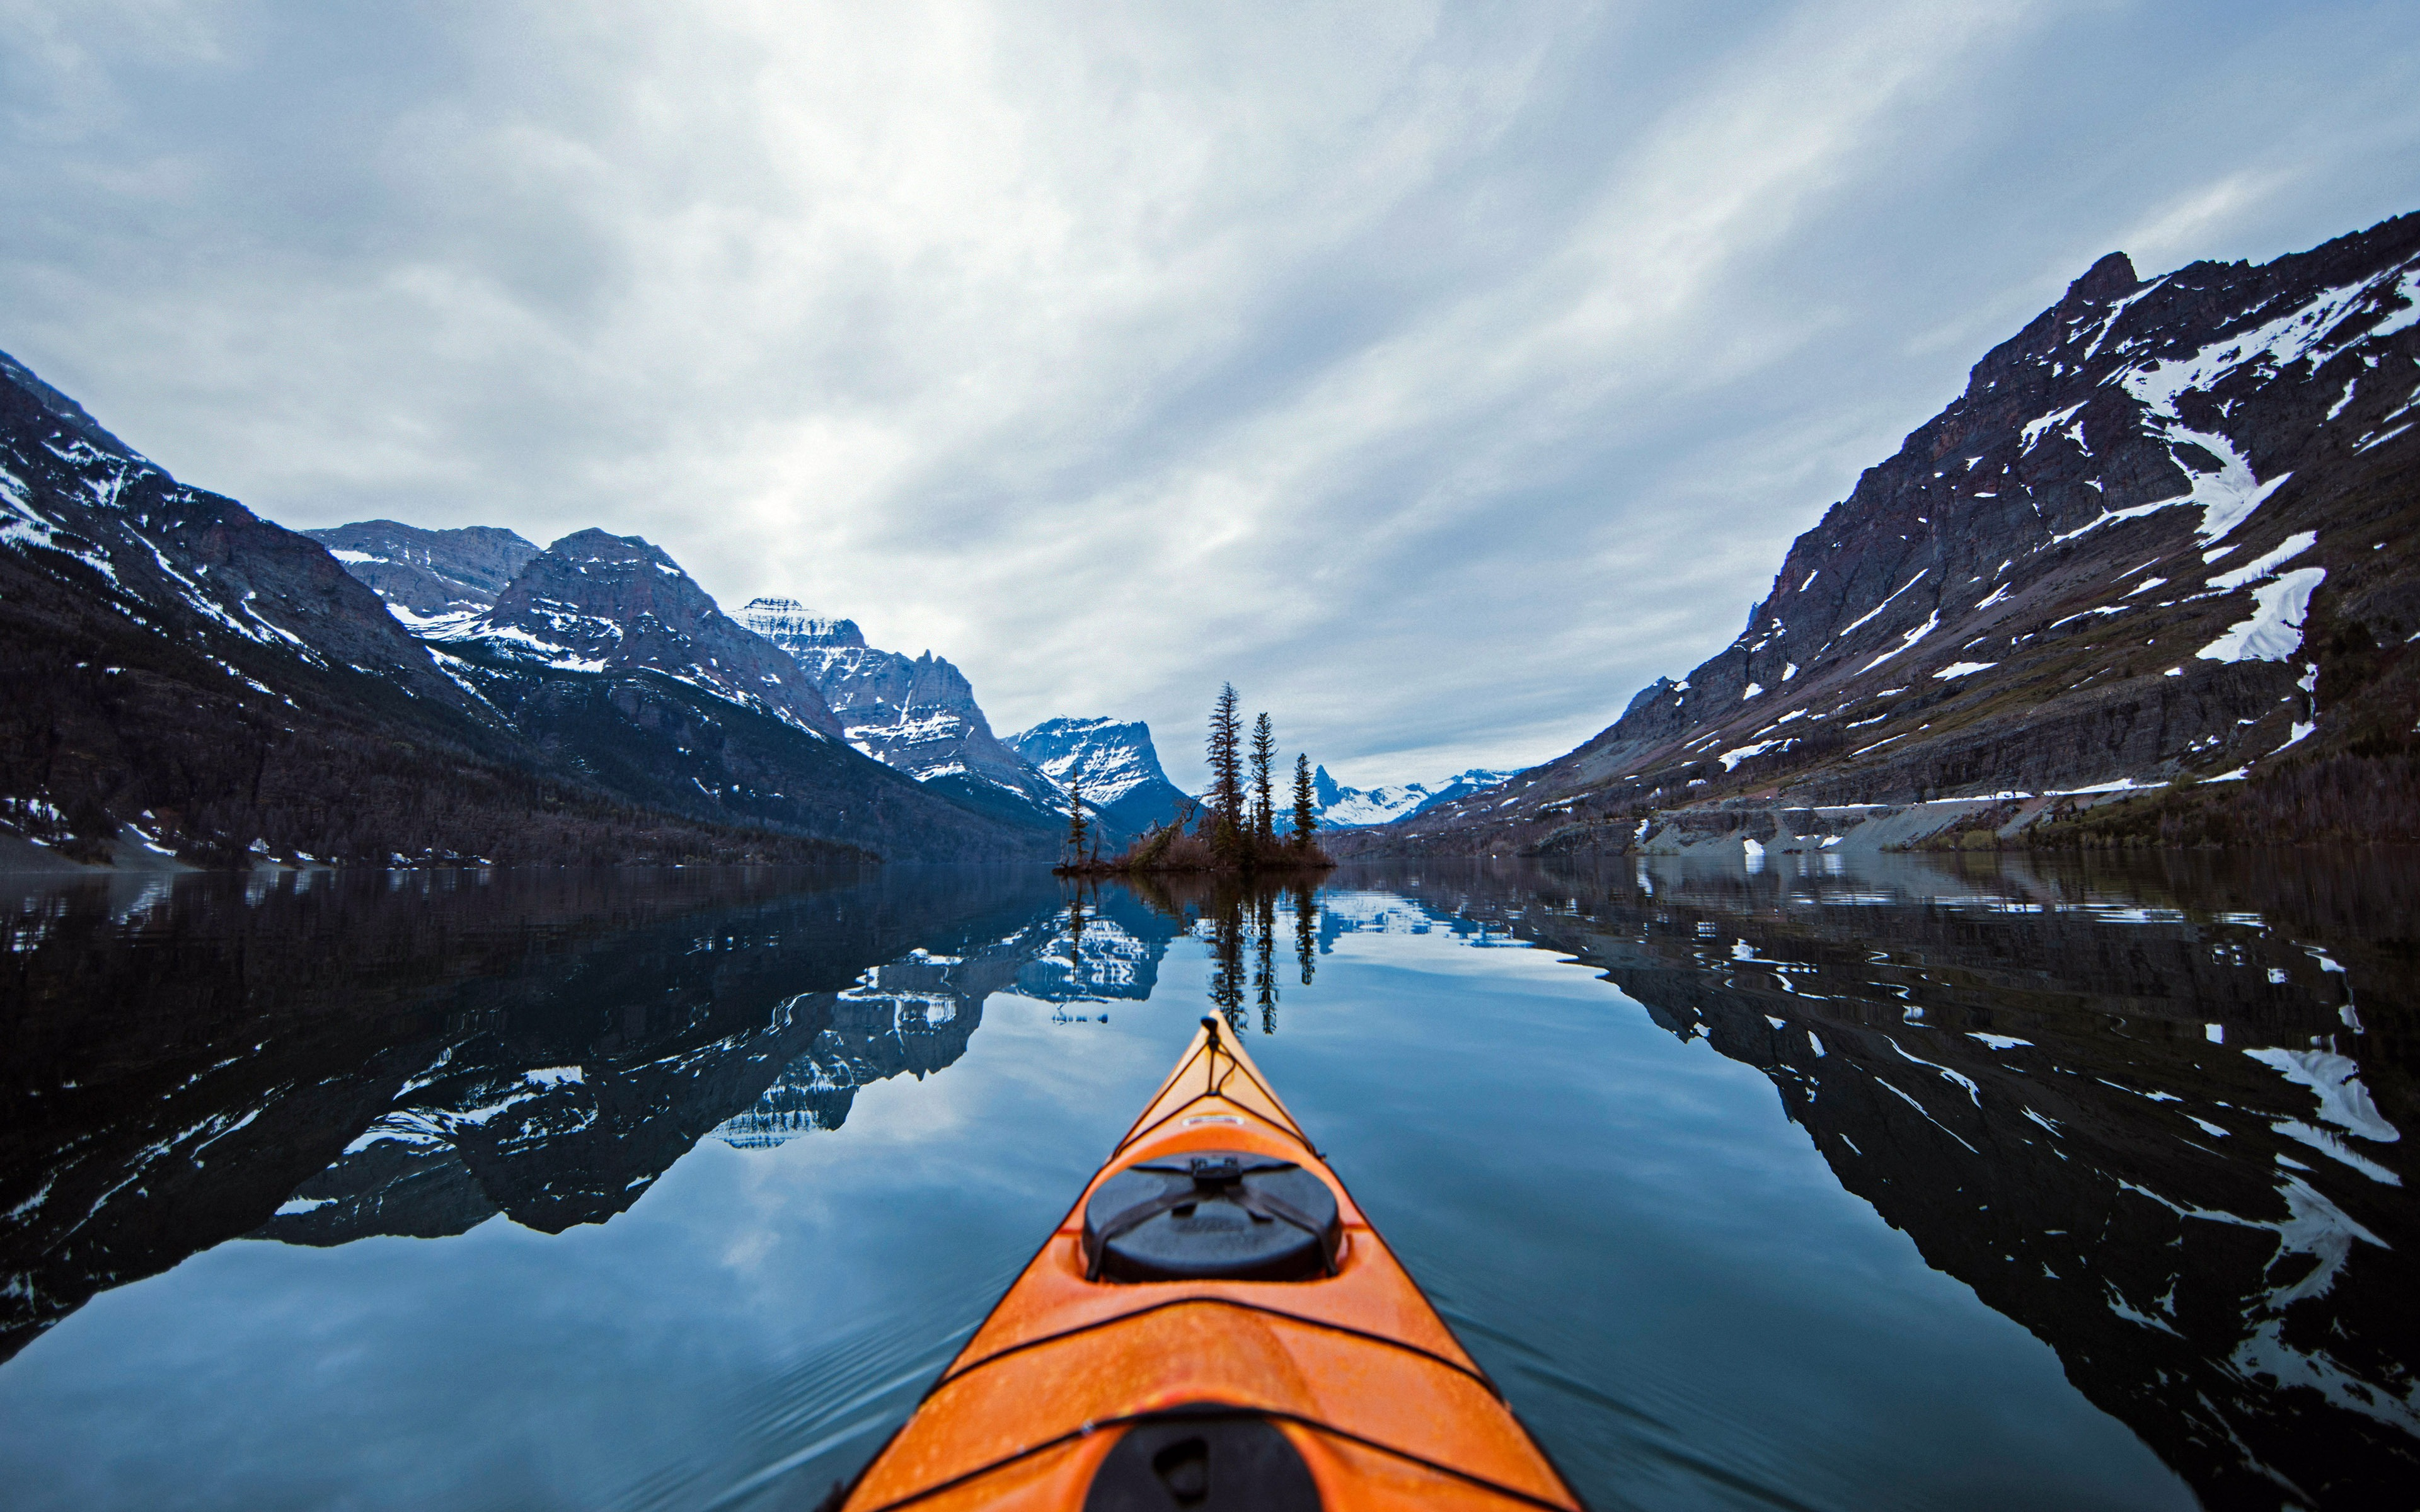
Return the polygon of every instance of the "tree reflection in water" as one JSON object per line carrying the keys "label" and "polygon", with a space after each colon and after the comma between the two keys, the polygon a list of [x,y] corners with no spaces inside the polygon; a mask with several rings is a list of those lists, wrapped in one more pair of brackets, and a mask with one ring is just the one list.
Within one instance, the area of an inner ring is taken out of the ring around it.
{"label": "tree reflection in water", "polygon": [[1600,869],[1446,861],[1356,868],[1357,893],[1331,894],[1322,929],[1447,929],[1477,945],[1509,933],[1600,973],[1670,1033],[1764,1072],[1842,1185],[1914,1239],[1925,1259],[2057,1350],[2071,1382],[2147,1441],[2212,1506],[2409,1505],[2420,1473],[2420,1314],[2408,1257],[2420,1248],[2419,1175],[2402,1134],[2420,1119],[2420,996],[2412,972],[2420,856],[2382,851],[2346,855],[2171,856],[2060,866],[2012,857],[1801,857],[1755,874],[1737,865],[1618,859]]}
{"label": "tree reflection in water", "polygon": [[1250,1024],[1247,1004],[1257,1010],[1261,1032],[1275,1035],[1281,994],[1276,959],[1280,931],[1278,908],[1282,898],[1290,916],[1300,984],[1310,986],[1315,977],[1319,916],[1316,885],[1301,880],[1289,886],[1220,874],[1205,875],[1140,873],[1122,885],[1208,946],[1211,967],[1208,995],[1213,1008],[1235,1032],[1245,1032]]}

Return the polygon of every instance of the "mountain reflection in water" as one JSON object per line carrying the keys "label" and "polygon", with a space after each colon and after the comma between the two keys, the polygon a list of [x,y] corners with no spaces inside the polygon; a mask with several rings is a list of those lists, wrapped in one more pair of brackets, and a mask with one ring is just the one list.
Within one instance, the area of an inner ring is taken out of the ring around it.
{"label": "mountain reflection in water", "polygon": [[1857,877],[1822,856],[1766,872],[1660,864],[1559,874],[1428,866],[1364,870],[1365,886],[1415,900],[1462,930],[1504,932],[1599,971],[1668,1031],[1764,1072],[1843,1185],[1914,1239],[1926,1260],[2054,1347],[2075,1386],[2138,1433],[2213,1506],[2413,1504],[2420,1481],[2420,1304],[2409,1257],[2420,1245],[2404,1130],[2414,1125],[2413,858],[2368,854],[2342,859],[2173,857],[2163,872],[1876,863]]}
{"label": "mountain reflection in water", "polygon": [[[1346,1175],[1584,1490],[1601,1505],[1938,1504],[1939,1493],[1873,1485],[1873,1465],[1778,1431],[1770,1460],[1652,1400],[1606,1319],[1687,1300],[1685,1275],[1625,1296],[1586,1238],[1612,1173],[1675,1155],[1611,1124],[1585,1151],[1549,1143],[1587,1115],[1521,1061],[1585,1083],[1590,1021],[1464,948],[1546,949],[1603,977],[1649,1038],[1761,1072],[1837,1181],[1985,1304],[2052,1348],[2074,1390],[2133,1430],[2211,1506],[2399,1505],[2420,1474],[2408,1145],[2414,1108],[2413,857],[2170,862],[2123,872],[1911,857],[1745,871],[1676,862],[1589,869],[1444,863],[1354,869],[1317,889],[1180,880],[1070,890],[1033,871],[383,873],[28,886],[8,901],[10,1113],[0,1137],[0,1346],[11,1356],[94,1299],[240,1237],[326,1249],[380,1236],[458,1237],[500,1214],[522,1230],[607,1232],[693,1149],[779,1163],[808,1134],[851,1160],[844,1128],[868,1087],[956,1068],[915,1100],[1023,1099],[1013,1140],[936,1134],[948,1161],[1009,1163],[957,1201],[845,1219],[971,1255],[938,1298],[876,1254],[828,1248],[807,1260],[860,1290],[903,1288],[899,1315],[807,1339],[728,1436],[618,1490],[561,1497],[649,1506],[806,1503],[864,1455],[1029,1248],[1205,1006],[1256,1039],[1290,1100],[1358,1162]],[[32,1485],[39,1455],[111,1454],[98,1421],[0,1446],[0,1474]],[[1523,1293],[1509,1301],[1481,1288],[1494,1206],[1518,1199]],[[1440,1017],[1400,1008],[1414,947],[1468,962]],[[1069,1065],[1111,1080],[1074,1104],[1048,1102]],[[256,1481],[203,1503],[257,1499],[284,1483]],[[1438,1108],[1467,1121],[1464,1138],[1427,1127]],[[1529,993],[1539,1031],[1500,1016]],[[975,1039],[1002,1000],[1016,1026]],[[119,1499],[87,1476],[82,1501]]]}

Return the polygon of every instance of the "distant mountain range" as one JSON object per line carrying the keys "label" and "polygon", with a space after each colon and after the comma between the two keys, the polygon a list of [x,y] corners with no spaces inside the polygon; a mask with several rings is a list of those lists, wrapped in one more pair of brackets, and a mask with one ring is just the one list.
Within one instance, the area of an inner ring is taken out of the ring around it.
{"label": "distant mountain range", "polygon": [[1929,816],[1893,816],[1896,841],[1990,845],[2024,834],[2088,842],[2420,838],[2420,215],[2408,215],[2265,265],[2198,263],[2144,281],[2122,254],[2102,257],[2055,303],[1975,365],[1965,391],[1792,545],[1770,591],[1733,643],[1683,676],[1643,688],[1613,724],[1575,750],[1487,792],[1427,809],[1358,841],[1366,850],[1685,849],[1699,842],[1814,849],[1869,823],[1852,805],[1935,805]]}
{"label": "distant mountain range", "polygon": [[426,532],[378,521],[325,532],[341,550],[258,518],[233,501],[178,484],[12,359],[0,363],[0,865],[453,861],[861,861],[876,856],[934,860],[1045,858],[1056,851],[1050,825],[963,804],[852,749],[814,682],[784,653],[725,616],[667,556],[644,541],[580,532],[544,551],[500,531]]}
{"label": "distant mountain range", "polygon": [[752,600],[741,613],[750,628],[790,656],[819,689],[853,747],[931,787],[939,788],[970,805],[1057,833],[1066,808],[1064,792],[994,735],[967,678],[952,663],[927,651],[916,658],[870,647],[853,620],[812,616],[793,598],[765,597]]}
{"label": "distant mountain range", "polygon": [[1140,721],[1060,717],[1047,720],[1006,738],[1007,745],[1061,790],[1078,783],[1086,804],[1096,808],[1114,834],[1138,834],[1154,825],[1170,822],[1190,799],[1164,773],[1147,725]]}
{"label": "distant mountain range", "polygon": [[[451,675],[476,680],[479,667],[580,672],[649,671],[813,733],[834,738],[959,806],[1014,828],[1033,855],[1051,854],[1064,827],[1068,776],[1081,774],[1087,805],[1106,823],[1105,842],[1116,843],[1170,816],[1181,793],[1161,775],[1147,726],[1103,719],[1055,719],[1005,742],[995,735],[968,679],[953,663],[928,651],[916,657],[870,646],[855,621],[812,613],[796,598],[757,597],[732,620],[658,547],[596,531],[578,532],[541,551],[511,532],[489,528],[430,532],[392,521],[367,521],[307,532],[384,599],[396,618],[427,643]],[[758,815],[773,798],[762,782],[694,780],[712,796]],[[1080,760],[1060,748],[1074,730],[1086,731]],[[497,692],[482,681],[473,690],[485,699]]]}
{"label": "distant mountain range", "polygon": [[1343,829],[1385,825],[1418,815],[1492,788],[1513,777],[1512,772],[1473,768],[1432,784],[1417,782],[1382,785],[1365,790],[1338,784],[1323,765],[1314,770],[1314,793],[1319,822],[1323,829]]}
{"label": "distant mountain range", "polygon": [[[23,366],[0,354],[0,682],[10,693],[0,733],[0,866],[223,865],[282,862],[1049,859],[1062,842],[1066,789],[990,728],[965,677],[946,660],[871,649],[849,621],[814,619],[790,600],[761,600],[734,620],[658,546],[589,529],[541,548],[502,528],[428,530],[389,519],[289,532],[222,497],[181,486]],[[1079,764],[1113,841],[1168,816],[1176,797],[1140,723],[1050,721],[1093,730]]]}
{"label": "distant mountain range", "polygon": [[589,530],[540,549],[511,532],[488,527],[436,532],[380,519],[308,532],[435,651],[441,665],[459,677],[472,674],[465,661],[572,672],[644,669],[847,745],[964,807],[1025,831],[1033,845],[1055,844],[1063,827],[1069,779],[1081,779],[1086,803],[1106,825],[1105,842],[1117,842],[1170,817],[1183,794],[1164,777],[1146,725],[1104,719],[1053,719],[1004,741],[995,735],[966,675],[930,650],[916,657],[870,646],[855,621],[814,614],[792,597],[758,597],[731,620],[657,547]]}

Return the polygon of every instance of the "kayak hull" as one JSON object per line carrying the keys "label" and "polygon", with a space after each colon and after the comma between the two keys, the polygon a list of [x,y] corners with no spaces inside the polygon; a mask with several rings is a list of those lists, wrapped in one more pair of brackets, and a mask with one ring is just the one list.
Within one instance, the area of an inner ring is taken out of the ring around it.
{"label": "kayak hull", "polygon": [[[1207,1019],[1170,1077],[1065,1217],[905,1425],[845,1494],[848,1512],[887,1512],[891,1507],[1076,1509],[1153,1505],[1218,1507],[1224,1497],[1124,1500],[1102,1469],[1123,1437],[1141,1425],[1266,1423],[1300,1458],[1322,1507],[1528,1505],[1577,1509],[1579,1503],[1222,1024]],[[1160,1165],[1212,1151],[1257,1155],[1297,1165],[1333,1189],[1342,1227],[1331,1273],[1293,1281],[1200,1280],[1116,1282],[1089,1278],[1083,1219],[1092,1195],[1107,1178],[1144,1161]],[[1198,1448],[1208,1429],[1170,1438]]]}

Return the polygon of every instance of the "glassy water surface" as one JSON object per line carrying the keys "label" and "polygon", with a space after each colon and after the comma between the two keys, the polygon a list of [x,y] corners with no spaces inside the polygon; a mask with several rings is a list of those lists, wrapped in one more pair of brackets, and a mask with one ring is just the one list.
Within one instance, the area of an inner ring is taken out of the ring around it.
{"label": "glassy water surface", "polygon": [[2414,1117],[2413,857],[2375,854],[2074,872],[1896,857],[1856,868],[1430,866],[1347,871],[1318,889],[1084,889],[1031,872],[437,873],[6,885],[8,1116],[0,1145],[0,1486],[23,1507],[806,1507],[873,1452],[1073,1199],[1206,1011],[1227,1015],[1392,1243],[1595,1507],[2408,1506],[2420,1481],[2420,1294],[2408,1142]]}

